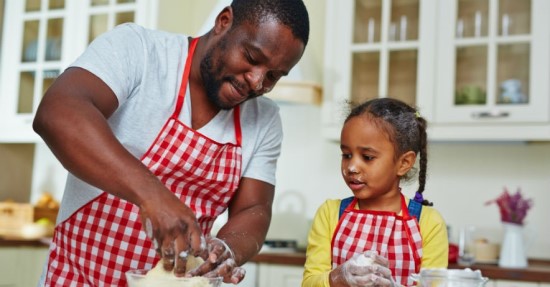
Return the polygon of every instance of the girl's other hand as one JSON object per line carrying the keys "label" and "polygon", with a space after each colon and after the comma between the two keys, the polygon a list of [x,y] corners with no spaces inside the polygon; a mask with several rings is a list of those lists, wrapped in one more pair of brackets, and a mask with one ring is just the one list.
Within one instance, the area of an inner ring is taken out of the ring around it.
{"label": "girl's other hand", "polygon": [[329,279],[331,282],[331,286],[363,287],[368,286],[386,286],[391,287],[395,286],[392,276],[391,271],[388,267],[388,260],[380,255],[375,251],[365,251],[367,252],[357,254],[341,265],[332,271],[331,271]]}

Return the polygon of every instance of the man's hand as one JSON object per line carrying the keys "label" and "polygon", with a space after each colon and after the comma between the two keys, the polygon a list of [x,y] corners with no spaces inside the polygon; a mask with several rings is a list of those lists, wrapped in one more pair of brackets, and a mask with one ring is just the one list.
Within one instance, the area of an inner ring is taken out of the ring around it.
{"label": "man's hand", "polygon": [[339,266],[330,273],[331,286],[345,286],[354,287],[377,286],[385,286],[392,287],[396,285],[392,278],[391,271],[388,267],[388,259],[378,255],[376,251],[365,251],[367,252],[357,254],[341,265]]}
{"label": "man's hand", "polygon": [[190,255],[198,256],[206,247],[205,241],[193,211],[167,190],[157,192],[155,196],[144,202],[140,205],[140,214],[144,229],[147,235],[153,242],[154,247],[161,258],[165,270],[172,271],[178,276],[182,276],[186,273],[187,256]]}
{"label": "man's hand", "polygon": [[202,256],[206,259],[204,263],[194,270],[190,270],[188,273],[189,276],[222,277],[225,283],[229,283],[238,284],[245,277],[245,270],[242,268],[237,266],[233,252],[230,248],[223,240],[213,237],[206,238],[207,248]]}

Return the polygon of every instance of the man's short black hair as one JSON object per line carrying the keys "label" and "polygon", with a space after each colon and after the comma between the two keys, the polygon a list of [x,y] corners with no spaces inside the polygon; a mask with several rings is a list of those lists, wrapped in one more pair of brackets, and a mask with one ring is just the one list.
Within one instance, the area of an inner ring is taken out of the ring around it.
{"label": "man's short black hair", "polygon": [[272,18],[290,28],[294,36],[302,41],[306,46],[309,38],[309,18],[307,10],[302,0],[233,0],[231,4],[233,12],[233,26],[235,27],[245,22],[256,24],[266,19]]}

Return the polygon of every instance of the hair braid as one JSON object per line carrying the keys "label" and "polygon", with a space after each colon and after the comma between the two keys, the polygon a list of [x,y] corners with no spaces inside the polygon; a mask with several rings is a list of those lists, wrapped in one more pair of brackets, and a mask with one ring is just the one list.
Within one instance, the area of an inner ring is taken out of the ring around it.
{"label": "hair braid", "polygon": [[[427,153],[427,133],[426,131],[427,123],[425,119],[421,117],[417,117],[417,121],[419,130],[419,152],[420,156],[419,161],[419,174],[418,178],[419,184],[418,192],[422,194],[425,188],[427,170],[427,160],[428,162]],[[433,206],[433,203],[425,199],[422,202],[423,205]]]}

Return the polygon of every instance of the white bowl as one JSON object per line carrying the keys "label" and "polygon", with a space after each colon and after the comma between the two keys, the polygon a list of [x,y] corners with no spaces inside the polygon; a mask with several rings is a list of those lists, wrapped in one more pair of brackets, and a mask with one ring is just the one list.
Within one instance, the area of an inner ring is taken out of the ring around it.
{"label": "white bowl", "polygon": [[146,277],[146,275],[149,270],[130,270],[125,273],[128,285],[128,287],[158,287],[156,286],[166,287],[220,287],[222,282],[222,277],[211,278],[203,277],[192,277],[194,278],[176,277],[169,278],[161,277]]}

